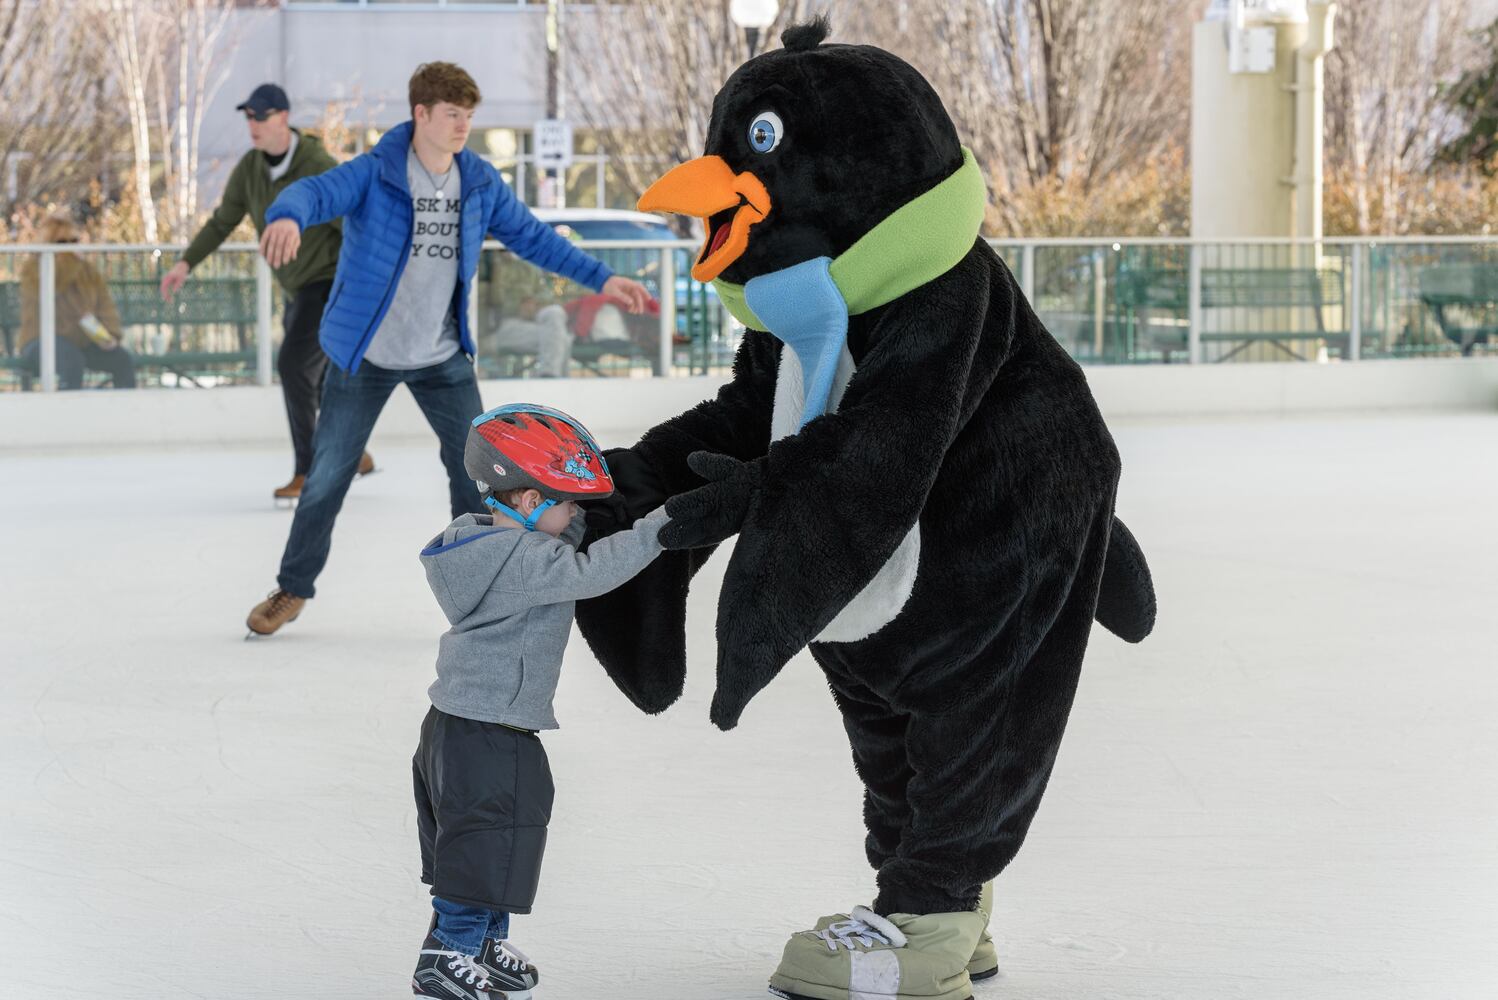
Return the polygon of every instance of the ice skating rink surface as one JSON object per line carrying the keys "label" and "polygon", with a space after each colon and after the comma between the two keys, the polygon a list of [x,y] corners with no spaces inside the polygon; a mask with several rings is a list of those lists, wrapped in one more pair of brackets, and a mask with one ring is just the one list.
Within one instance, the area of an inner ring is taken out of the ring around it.
{"label": "ice skating rink surface", "polygon": [[[977,1000],[1074,1000],[1078,998],[1491,1000],[1498,983],[1498,416],[1121,425],[1115,429],[1126,464],[1119,509],[1150,555],[1162,604],[1157,635],[1133,648],[1097,629],[1055,776],[1024,851],[1000,881],[994,923],[1003,975],[976,988]],[[190,451],[0,458],[0,679],[0,998],[73,994],[159,999],[403,997],[429,912],[418,868],[409,768],[442,622],[415,555],[448,518],[435,445],[376,450],[384,472],[352,487],[317,600],[277,638],[242,642],[245,612],[270,589],[290,519],[267,496],[289,471],[286,453]],[[514,921],[513,938],[543,969],[540,995],[555,1000],[748,1000],[760,997],[788,933],[873,896],[861,848],[860,791],[829,694],[809,656],[798,657],[727,735],[709,727],[714,607],[726,555],[718,553],[693,591],[688,692],[664,717],[638,715],[574,636],[556,703],[563,729],[545,737],[559,791],[537,913]]]}

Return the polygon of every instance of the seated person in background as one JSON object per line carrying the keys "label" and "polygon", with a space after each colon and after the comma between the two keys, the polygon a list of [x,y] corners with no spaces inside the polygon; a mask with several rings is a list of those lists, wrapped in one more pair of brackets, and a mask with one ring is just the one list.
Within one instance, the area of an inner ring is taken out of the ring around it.
{"label": "seated person in background", "polygon": [[[567,302],[564,306],[572,332],[577,339],[596,341],[631,341],[632,339],[621,300],[602,293],[595,293]],[[652,301],[644,314],[651,316],[659,316],[659,302]]]}
{"label": "seated person in background", "polygon": [[[108,372],[116,389],[134,388],[136,383],[133,358],[122,345],[122,325],[117,309],[100,272],[82,256],[60,252],[55,259],[56,370],[60,389],[81,389],[85,369]],[[30,373],[39,376],[41,364],[40,321],[40,258],[34,257],[24,264],[20,274],[22,315],[19,354]],[[43,243],[78,243],[79,235],[69,216],[59,213],[47,216],[40,227],[40,237]]]}
{"label": "seated person in background", "polygon": [[501,322],[496,335],[496,345],[502,350],[535,354],[537,359],[535,374],[540,377],[564,377],[567,372],[574,337],[568,328],[567,314],[562,306],[554,304],[542,307],[536,298],[527,295],[519,304],[518,315],[507,318]]}

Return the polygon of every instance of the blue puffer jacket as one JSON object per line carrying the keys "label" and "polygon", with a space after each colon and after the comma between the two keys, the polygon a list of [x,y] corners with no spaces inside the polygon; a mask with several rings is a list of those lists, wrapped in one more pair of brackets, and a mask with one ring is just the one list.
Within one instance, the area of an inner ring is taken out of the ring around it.
{"label": "blue puffer jacket", "polygon": [[[286,188],[265,213],[267,224],[289,217],[303,230],[341,216],[344,220],[342,249],[334,283],[321,323],[320,342],[327,356],[347,373],[356,371],[394,296],[411,248],[414,220],[407,174],[407,157],[414,129],[409,121],[387,132],[373,150],[325,173],[300,180]],[[585,254],[537,218],[514,196],[493,166],[466,149],[456,156],[461,182],[459,281],[454,293],[462,349],[471,356],[476,351],[468,324],[468,297],[485,235],[492,235],[525,260],[597,291],[613,273],[605,264]]]}

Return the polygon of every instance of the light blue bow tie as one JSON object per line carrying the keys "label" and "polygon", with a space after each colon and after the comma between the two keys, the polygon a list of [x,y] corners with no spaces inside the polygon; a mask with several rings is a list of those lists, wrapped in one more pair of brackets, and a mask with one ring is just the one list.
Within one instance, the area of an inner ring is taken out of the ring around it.
{"label": "light blue bow tie", "polygon": [[831,258],[823,256],[751,279],[744,287],[746,302],[768,330],[796,353],[802,365],[805,402],[802,426],[826,412],[835,376],[847,336],[849,314],[845,299],[830,275]]}

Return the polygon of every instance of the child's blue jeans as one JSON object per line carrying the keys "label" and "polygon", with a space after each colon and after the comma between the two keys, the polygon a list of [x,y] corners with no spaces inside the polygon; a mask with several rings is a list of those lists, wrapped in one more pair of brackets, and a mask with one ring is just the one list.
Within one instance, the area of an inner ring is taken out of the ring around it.
{"label": "child's blue jeans", "polygon": [[433,908],[437,916],[437,923],[434,933],[439,942],[452,950],[471,956],[478,956],[485,938],[505,939],[508,935],[509,916],[507,912],[489,910],[448,901],[439,897],[433,897]]}

